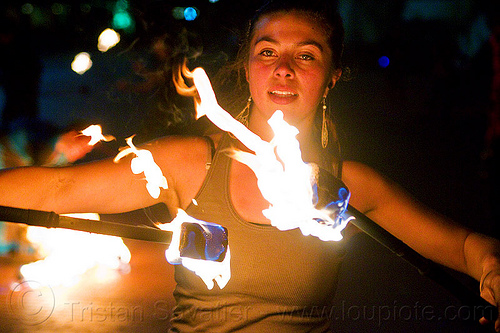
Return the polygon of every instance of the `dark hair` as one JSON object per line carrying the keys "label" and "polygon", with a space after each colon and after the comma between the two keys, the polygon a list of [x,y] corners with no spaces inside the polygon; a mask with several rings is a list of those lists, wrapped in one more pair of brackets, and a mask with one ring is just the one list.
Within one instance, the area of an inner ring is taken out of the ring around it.
{"label": "dark hair", "polygon": [[[333,57],[332,62],[334,70],[341,68],[341,60],[343,51],[344,35],[344,29],[342,21],[334,1],[316,0],[271,0],[258,10],[249,22],[245,44],[249,44],[253,36],[255,25],[263,16],[274,13],[283,12],[287,13],[295,11],[302,12],[309,16],[323,28],[323,31],[328,35],[329,46],[332,51]],[[248,45],[241,46],[248,48]]]}

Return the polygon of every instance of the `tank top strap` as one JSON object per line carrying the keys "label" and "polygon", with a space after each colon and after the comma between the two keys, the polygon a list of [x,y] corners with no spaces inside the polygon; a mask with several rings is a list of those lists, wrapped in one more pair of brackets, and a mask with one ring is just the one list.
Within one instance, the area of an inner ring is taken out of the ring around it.
{"label": "tank top strap", "polygon": [[234,219],[234,215],[231,210],[229,195],[229,181],[230,163],[231,159],[226,152],[232,147],[232,141],[229,135],[225,133],[222,137],[211,160],[207,160],[207,174],[204,181],[193,202],[187,207],[186,212],[194,217],[200,219],[209,218],[213,220],[226,221]]}

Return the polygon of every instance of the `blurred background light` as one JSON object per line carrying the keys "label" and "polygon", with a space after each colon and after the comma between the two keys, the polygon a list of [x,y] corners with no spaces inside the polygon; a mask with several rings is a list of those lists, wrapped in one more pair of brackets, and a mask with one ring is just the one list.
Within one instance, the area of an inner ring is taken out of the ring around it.
{"label": "blurred background light", "polygon": [[80,4],[80,8],[81,12],[86,13],[90,13],[91,9],[92,8],[90,4],[85,3],[81,3],[83,4]]}
{"label": "blurred background light", "polygon": [[81,52],[76,55],[72,63],[71,62],[71,67],[73,71],[81,75],[83,74],[92,67],[92,61],[90,57],[90,54],[86,52]]}
{"label": "blurred background light", "polygon": [[191,21],[195,20],[198,16],[198,11],[196,8],[192,7],[186,7],[184,11],[184,19],[187,21]]}
{"label": "blurred background light", "polygon": [[388,57],[386,56],[382,56],[378,59],[378,63],[380,67],[385,68],[389,66],[390,61]]}
{"label": "blurred background light", "polygon": [[119,11],[121,12],[116,12],[113,16],[113,22],[112,24],[115,29],[125,29],[125,30],[131,27],[132,23],[132,18],[128,12],[124,11]]}
{"label": "blurred background light", "polygon": [[108,51],[108,50],[116,45],[120,40],[120,35],[115,31],[113,29],[107,28],[99,35],[98,40],[98,47],[99,51],[104,52]]}
{"label": "blurred background light", "polygon": [[60,15],[64,14],[65,10],[64,6],[60,3],[53,3],[51,6],[51,10],[54,15]]}
{"label": "blurred background light", "polygon": [[115,4],[113,12],[113,16],[112,23],[114,29],[120,29],[124,30],[128,32],[132,32],[135,27],[134,21],[131,15],[128,10],[129,8],[128,2],[125,0],[118,0]]}
{"label": "blurred background light", "polygon": [[29,15],[33,13],[34,8],[32,4],[30,3],[26,3],[21,6],[21,12],[24,14]]}
{"label": "blurred background light", "polygon": [[174,7],[172,10],[172,15],[174,18],[179,20],[184,19],[184,14],[185,8],[181,7]]}

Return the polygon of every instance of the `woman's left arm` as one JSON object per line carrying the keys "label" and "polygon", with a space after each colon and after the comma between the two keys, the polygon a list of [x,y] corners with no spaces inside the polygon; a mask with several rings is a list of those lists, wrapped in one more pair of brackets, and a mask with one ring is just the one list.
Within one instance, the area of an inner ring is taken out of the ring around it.
{"label": "woman's left arm", "polygon": [[[355,162],[345,162],[343,170],[343,180],[352,193],[350,204],[376,222],[385,229],[422,255],[435,262],[465,273],[480,281],[481,291],[481,296],[491,303],[500,307],[500,241],[494,238],[474,232],[460,225],[441,215],[422,204],[396,184],[365,165]],[[500,332],[500,319],[495,324],[495,329]]]}

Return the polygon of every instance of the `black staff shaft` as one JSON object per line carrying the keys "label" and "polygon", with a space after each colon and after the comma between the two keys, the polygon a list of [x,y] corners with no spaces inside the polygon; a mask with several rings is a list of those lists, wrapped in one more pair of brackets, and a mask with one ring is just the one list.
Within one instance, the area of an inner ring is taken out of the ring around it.
{"label": "black staff shaft", "polygon": [[115,236],[132,239],[169,244],[172,238],[172,232],[162,230],[157,228],[143,226],[139,226],[96,220],[92,220],[62,216],[52,212],[36,210],[15,208],[13,207],[0,206],[0,221],[19,223],[36,226],[51,228],[62,228],[93,233]]}
{"label": "black staff shaft", "polygon": [[432,261],[424,257],[396,237],[391,234],[355,208],[349,205],[347,213],[356,218],[350,221],[350,222],[378,242],[395,254],[408,262],[418,270],[423,275],[428,277],[433,280],[453,294],[459,300],[466,305],[474,307],[474,310],[483,313],[486,318],[492,320],[496,319],[498,315],[498,309],[490,304],[476,293],[470,289],[442,268]]}

